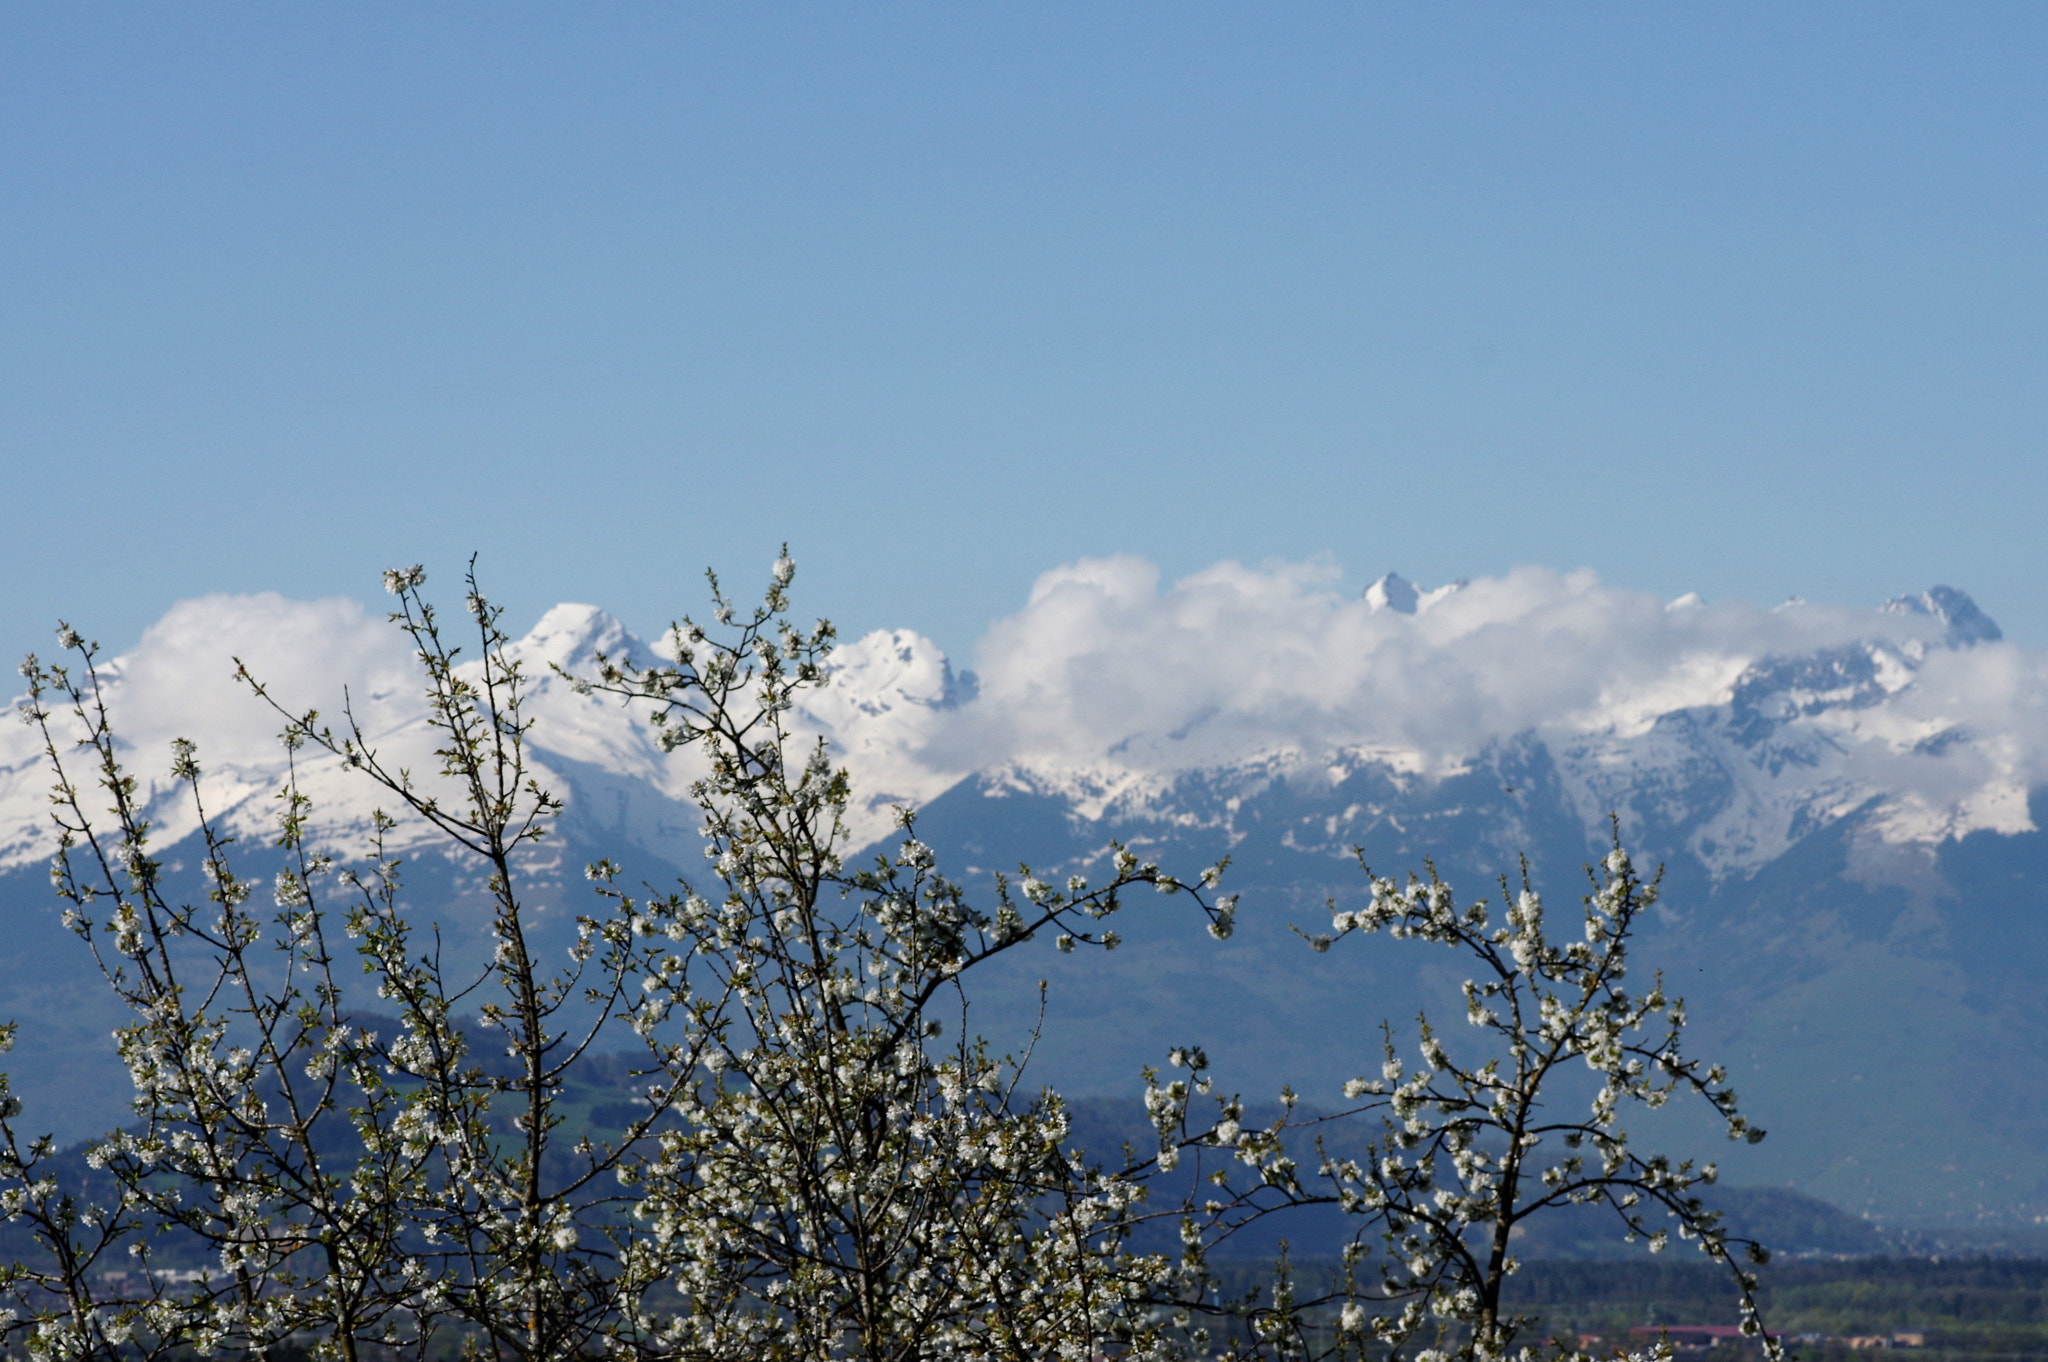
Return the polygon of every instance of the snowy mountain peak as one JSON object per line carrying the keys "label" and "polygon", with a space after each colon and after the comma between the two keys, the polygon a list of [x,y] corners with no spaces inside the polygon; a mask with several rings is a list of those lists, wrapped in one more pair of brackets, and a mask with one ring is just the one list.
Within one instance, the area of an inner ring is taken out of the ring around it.
{"label": "snowy mountain peak", "polygon": [[945,738],[961,720],[961,710],[975,699],[979,690],[973,673],[955,674],[945,654],[933,642],[912,630],[877,630],[834,650],[830,684],[809,694],[799,703],[804,721],[814,731],[827,736],[855,776],[856,805],[848,814],[855,837],[863,841],[882,836],[894,823],[895,805],[920,806],[937,797],[965,774],[957,756],[944,754]]}
{"label": "snowy mountain peak", "polygon": [[644,645],[626,630],[622,623],[601,608],[586,604],[563,603],[550,608],[516,647],[521,659],[543,676],[555,665],[571,671],[586,669],[599,652],[618,660],[648,661]]}
{"label": "snowy mountain peak", "polygon": [[1368,586],[1361,596],[1370,613],[1390,612],[1410,616],[1425,614],[1437,603],[1462,591],[1469,585],[1468,579],[1461,578],[1434,589],[1423,590],[1397,573],[1390,572]]}
{"label": "snowy mountain peak", "polygon": [[1753,746],[1785,722],[1835,711],[1866,709],[1880,704],[1912,683],[1911,664],[1902,654],[1881,645],[1857,644],[1789,657],[1768,657],[1748,667],[1737,680],[1727,706],[1729,735],[1741,746]]}
{"label": "snowy mountain peak", "polygon": [[2003,640],[2002,630],[1967,594],[1953,587],[1937,585],[1916,596],[1900,596],[1886,603],[1884,610],[1893,614],[1931,616],[1941,621],[1947,628],[1947,641],[1954,647]]}
{"label": "snowy mountain peak", "polygon": [[1420,594],[1417,587],[1397,573],[1389,572],[1366,588],[1363,598],[1374,611],[1388,610],[1407,615],[1416,614]]}
{"label": "snowy mountain peak", "polygon": [[909,629],[878,630],[836,649],[831,660],[835,691],[871,715],[903,703],[936,708],[952,708],[974,697],[978,689],[977,679],[971,671],[956,676],[946,655],[931,641]]}

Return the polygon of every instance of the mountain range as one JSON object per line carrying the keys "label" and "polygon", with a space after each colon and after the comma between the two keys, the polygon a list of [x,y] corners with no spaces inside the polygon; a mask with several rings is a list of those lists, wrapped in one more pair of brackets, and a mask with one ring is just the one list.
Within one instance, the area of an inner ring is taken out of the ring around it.
{"label": "mountain range", "polygon": [[[1765,1143],[1737,1150],[1681,1111],[1640,1133],[1720,1159],[1731,1183],[1788,1187],[1890,1223],[2048,1225],[2048,656],[2010,643],[1964,593],[1942,586],[1871,609],[1664,600],[1537,568],[1425,590],[1390,574],[1358,594],[1326,563],[1215,567],[1165,586],[1149,563],[1089,559],[1044,575],[1021,611],[989,629],[970,674],[907,629],[850,641],[799,717],[852,771],[856,843],[887,843],[899,804],[918,809],[917,832],[970,887],[1026,861],[1043,877],[1099,873],[1112,838],[1187,874],[1228,854],[1227,887],[1242,895],[1238,933],[1219,943],[1173,898],[1131,903],[1114,953],[1060,955],[1038,942],[989,967],[974,1023],[1004,1047],[1022,1047],[1049,990],[1031,1073],[1071,1094],[1128,1097],[1172,1045],[1204,1045],[1223,1084],[1265,1101],[1288,1083],[1310,1104],[1334,1105],[1343,1080],[1378,1068],[1382,1020],[1412,1041],[1415,1014],[1461,1016],[1458,962],[1411,943],[1352,940],[1318,956],[1297,937],[1361,894],[1365,876],[1435,869],[1472,899],[1527,870],[1561,923],[1616,828],[1638,859],[1664,865],[1663,897],[1633,956],[1689,999],[1691,1049],[1727,1064]],[[273,716],[227,680],[240,655],[287,705],[349,706],[387,754],[425,758],[430,748],[404,638],[360,604],[260,595],[186,601],[105,669],[112,705],[169,863],[190,864],[193,820],[163,772],[174,735],[198,742],[208,805],[256,857],[271,840],[283,758]],[[588,671],[596,653],[648,657],[648,647],[598,608],[566,605],[550,610],[516,646],[534,676],[532,750],[567,808],[535,888],[547,929],[563,933],[583,902],[582,864],[604,854],[658,884],[698,864],[689,752],[663,753],[642,717],[576,691],[551,670]],[[68,1139],[120,1118],[125,1082],[104,1041],[115,1018],[48,890],[47,769],[31,729],[0,735],[0,1015],[23,1023],[12,1067],[31,1114]],[[459,951],[481,949],[473,874],[401,827],[409,896]],[[349,772],[315,761],[300,770],[328,846],[360,855],[374,801]]]}

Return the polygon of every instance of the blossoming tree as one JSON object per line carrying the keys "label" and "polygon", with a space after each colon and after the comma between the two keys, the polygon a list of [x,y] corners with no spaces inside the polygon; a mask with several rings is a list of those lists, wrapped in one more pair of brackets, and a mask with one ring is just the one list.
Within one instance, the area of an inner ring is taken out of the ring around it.
{"label": "blossoming tree", "polygon": [[[497,1359],[932,1359],[1505,1356],[1522,1326],[1502,1305],[1516,1227],[1563,1204],[1601,1204],[1657,1249],[1666,1218],[1732,1267],[1737,1248],[1692,1192],[1715,1171],[1634,1153],[1618,1113],[1693,1091],[1739,1136],[1754,1139],[1722,1077],[1681,1055],[1682,1008],[1658,986],[1635,996],[1622,987],[1630,929],[1656,894],[1616,846],[1587,905],[1584,942],[1551,943],[1533,890],[1511,898],[1502,924],[1440,883],[1379,881],[1314,947],[1377,931],[1463,953],[1477,964],[1466,1013],[1484,1047],[1447,1046],[1425,1020],[1413,1069],[1388,1044],[1381,1072],[1350,1085],[1346,1111],[1249,1123],[1244,1101],[1218,1091],[1199,1047],[1169,1056],[1186,1079],[1143,1075],[1156,1143],[1108,1169],[1075,1153],[1065,1105],[974,1032],[968,994],[976,968],[1031,943],[1114,949],[1113,919],[1136,890],[1183,898],[1218,938],[1234,923],[1219,864],[1183,881],[1115,845],[1098,882],[998,876],[984,897],[943,874],[908,812],[886,850],[863,864],[846,860],[847,775],[791,725],[797,696],[825,680],[832,629],[790,622],[786,554],[758,607],[740,611],[713,585],[712,623],[679,623],[655,666],[605,658],[572,684],[644,713],[668,747],[695,752],[706,871],[671,888],[636,887],[601,860],[564,966],[544,965],[535,931],[531,860],[562,809],[528,757],[530,678],[470,576],[466,657],[429,602],[417,567],[386,575],[421,666],[436,767],[415,773],[382,750],[344,702],[338,723],[284,705],[244,670],[242,679],[277,711],[291,755],[265,909],[246,855],[206,811],[199,752],[181,741],[171,769],[196,815],[204,893],[174,891],[110,718],[95,648],[64,629],[65,663],[26,662],[26,718],[43,732],[61,844],[52,873],[71,925],[132,1017],[116,1039],[135,1086],[134,1123],[86,1146],[82,1164],[22,1132],[20,1109],[0,1077],[0,1206],[41,1248],[0,1273],[14,1306],[0,1326],[39,1360],[256,1353],[293,1342],[346,1362],[460,1352]],[[1222,1301],[1206,1260],[1211,1247],[1268,1215],[1331,1204],[1359,1217],[1338,1291],[1303,1298],[1285,1266],[1255,1302]],[[384,839],[404,822],[482,872],[493,957],[471,975],[452,969]],[[329,855],[299,773],[304,754],[330,758],[381,794],[369,857],[355,865]],[[570,1122],[567,1093],[581,1066],[626,1048],[632,1113],[611,1136]],[[1586,1110],[1562,1111],[1560,1075],[1581,1060],[1601,1085]],[[1180,1222],[1182,1253],[1138,1252],[1132,1235],[1160,1216]],[[161,1252],[205,1266],[153,1271]]]}
{"label": "blossoming tree", "polygon": [[[1232,904],[1211,894],[1220,866],[1186,884],[1123,852],[1102,884],[998,880],[986,910],[941,874],[907,821],[899,846],[864,867],[842,863],[847,778],[786,726],[795,693],[822,680],[830,626],[801,631],[787,620],[785,557],[761,606],[742,618],[719,596],[713,634],[685,620],[668,664],[644,670],[609,662],[579,684],[648,708],[669,745],[697,748],[711,772],[696,786],[711,876],[673,892],[633,894],[604,861],[566,969],[544,968],[533,949],[524,857],[560,811],[527,756],[526,675],[472,577],[466,601],[478,655],[464,661],[426,597],[418,568],[386,575],[421,663],[440,769],[422,777],[387,760],[345,705],[339,725],[280,708],[288,748],[330,753],[391,801],[377,833],[417,819],[485,871],[496,953],[481,977],[451,977],[406,905],[396,857],[345,868],[318,850],[312,803],[293,776],[281,792],[282,869],[266,916],[201,799],[199,755],[180,743],[173,770],[196,805],[210,890],[198,905],[170,893],[109,717],[93,648],[66,629],[70,666],[29,661],[27,718],[45,734],[62,843],[53,874],[74,927],[135,1019],[118,1038],[135,1084],[137,1123],[90,1145],[91,1187],[60,1186],[48,1141],[21,1140],[9,1098],[0,1165],[8,1211],[25,1219],[47,1252],[6,1276],[19,1310],[6,1324],[41,1358],[258,1350],[299,1338],[338,1358],[462,1347],[500,1357],[882,1358],[1087,1356],[1164,1350],[1167,1325],[1147,1306],[1179,1265],[1123,1249],[1142,1188],[1073,1159],[1059,1099],[1022,1091],[1019,1066],[971,1034],[961,978],[1034,937],[1113,947],[1107,922],[1134,888],[1188,897],[1226,926]],[[564,1085],[593,1046],[635,1044],[642,1106],[616,1141],[562,1134]],[[142,1294],[106,1291],[107,1264],[169,1235],[217,1260],[218,1270],[142,1274]],[[363,987],[341,967],[351,954],[397,1026],[385,1035],[361,1023]]]}
{"label": "blossoming tree", "polygon": [[[1463,906],[1433,870],[1404,884],[1374,876],[1363,908],[1332,908],[1332,930],[1306,939],[1320,953],[1349,938],[1381,934],[1454,952],[1474,971],[1462,988],[1470,1036],[1448,1038],[1422,1016],[1412,1059],[1404,1059],[1388,1026],[1379,1071],[1345,1084],[1349,1110],[1300,1122],[1292,1094],[1283,1094],[1281,1118],[1261,1129],[1241,1126],[1242,1102],[1223,1099],[1205,1138],[1192,1136],[1188,1103],[1213,1087],[1200,1050],[1175,1052],[1194,1077],[1164,1085],[1148,1073],[1148,1101],[1167,1164],[1187,1149],[1219,1145],[1232,1159],[1207,1175],[1222,1195],[1189,1208],[1187,1237],[1196,1246],[1258,1214],[1332,1203],[1358,1220],[1335,1289],[1304,1298],[1284,1264],[1270,1290],[1235,1306],[1248,1332],[1242,1355],[1284,1358],[1504,1359],[1532,1322],[1508,1310],[1506,1286],[1518,1267],[1514,1237],[1532,1221],[1582,1208],[1611,1215],[1620,1236],[1661,1253],[1674,1233],[1727,1267],[1739,1293],[1742,1329],[1776,1362],[1781,1348],[1761,1327],[1753,1266],[1769,1260],[1762,1244],[1727,1232],[1696,1190],[1716,1180],[1718,1167],[1639,1152],[1622,1122],[1627,1111],[1653,1111],[1688,1093],[1712,1111],[1730,1140],[1755,1144],[1765,1134],[1741,1115],[1724,1071],[1683,1054],[1684,1006],[1656,979],[1640,993],[1625,985],[1631,934],[1658,894],[1621,847],[1617,828],[1613,848],[1598,866],[1584,903],[1582,939],[1554,942],[1545,930],[1543,903],[1527,879],[1496,909],[1482,900]],[[1306,1145],[1315,1151],[1313,1173],[1299,1166]]]}

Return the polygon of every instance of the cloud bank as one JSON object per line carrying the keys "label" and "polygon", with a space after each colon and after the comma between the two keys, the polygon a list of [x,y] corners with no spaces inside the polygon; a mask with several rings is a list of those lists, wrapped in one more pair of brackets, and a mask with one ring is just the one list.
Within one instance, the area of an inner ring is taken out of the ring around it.
{"label": "cloud bank", "polygon": [[[1727,702],[1738,677],[1760,658],[1803,655],[1874,639],[1917,659],[1944,648],[1946,626],[1938,616],[1796,603],[1770,611],[1745,603],[1664,602],[1653,595],[1606,586],[1592,573],[1526,568],[1416,595],[1411,612],[1339,590],[1339,570],[1327,563],[1246,566],[1225,562],[1163,587],[1155,566],[1122,557],[1083,561],[1042,575],[1023,610],[991,627],[979,650],[980,710],[960,759],[977,766],[998,760],[1068,761],[1104,758],[1176,766],[1277,745],[1360,744],[1402,749],[1432,761],[1456,760],[1522,731],[1637,731],[1671,710]],[[1984,645],[1942,680],[2000,695],[2040,669],[2008,645]],[[1982,672],[1988,688],[1966,684]]]}

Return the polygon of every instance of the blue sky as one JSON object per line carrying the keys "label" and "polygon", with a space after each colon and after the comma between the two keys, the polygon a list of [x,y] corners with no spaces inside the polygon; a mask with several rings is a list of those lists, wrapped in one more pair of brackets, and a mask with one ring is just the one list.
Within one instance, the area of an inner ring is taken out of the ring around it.
{"label": "blue sky", "polygon": [[1358,586],[1390,567],[1425,583],[1539,563],[1669,595],[1871,603],[1939,581],[1963,586],[2021,642],[2048,643],[2042,515],[2048,504],[2048,8],[2020,5],[79,6],[0,10],[0,562],[0,648],[42,647],[60,613],[118,649],[176,600],[218,590],[372,597],[382,566],[421,560],[448,582],[471,552],[520,627],[556,600],[596,601],[644,631],[699,603],[706,564],[751,590],[785,538],[803,567],[798,604],[853,631],[905,624],[960,655],[1049,568],[1085,555],[1140,553],[1174,576],[1220,560],[1335,558]]}

